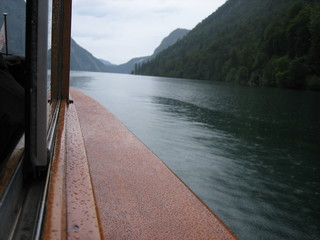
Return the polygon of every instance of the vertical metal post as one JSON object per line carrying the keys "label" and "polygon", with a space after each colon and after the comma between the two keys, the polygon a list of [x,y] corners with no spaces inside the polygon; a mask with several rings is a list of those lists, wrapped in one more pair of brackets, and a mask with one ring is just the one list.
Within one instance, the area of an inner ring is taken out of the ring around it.
{"label": "vertical metal post", "polygon": [[7,27],[7,13],[3,13],[4,18],[4,22],[5,36],[5,42],[6,52],[6,56],[8,56],[8,42]]}
{"label": "vertical metal post", "polygon": [[29,79],[26,93],[27,99],[27,114],[26,145],[27,155],[29,159],[35,167],[44,167],[48,164],[47,157],[46,135],[47,127],[47,77],[47,60],[48,14],[48,2],[41,0],[27,0],[27,27],[26,50],[26,58],[28,67],[28,75]]}

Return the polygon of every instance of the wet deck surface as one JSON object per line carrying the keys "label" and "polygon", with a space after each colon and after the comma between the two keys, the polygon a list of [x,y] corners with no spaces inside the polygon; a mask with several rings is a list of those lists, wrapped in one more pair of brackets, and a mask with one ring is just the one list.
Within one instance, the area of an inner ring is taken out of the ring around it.
{"label": "wet deck surface", "polygon": [[81,132],[79,121],[75,107],[71,104],[68,109],[67,118],[66,140],[67,148],[66,181],[66,193],[67,217],[68,239],[84,239],[88,240],[91,239],[96,240],[102,237],[99,226],[99,221],[93,192],[91,179],[85,147]]}
{"label": "wet deck surface", "polygon": [[[75,89],[71,89],[71,93],[79,120],[83,137],[86,155],[91,176],[93,191],[93,198],[96,202],[98,219],[104,239],[236,239],[220,220],[185,186],[170,169],[142,143],[114,116],[106,109],[98,103]],[[86,194],[83,191],[75,194]]]}

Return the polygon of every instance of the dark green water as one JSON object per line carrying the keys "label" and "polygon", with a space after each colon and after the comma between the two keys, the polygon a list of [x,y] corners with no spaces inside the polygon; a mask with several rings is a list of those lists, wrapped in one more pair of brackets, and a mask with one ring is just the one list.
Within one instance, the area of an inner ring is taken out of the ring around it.
{"label": "dark green water", "polygon": [[101,73],[71,72],[72,86],[81,90],[101,103],[117,116],[129,129],[162,159],[230,228],[242,240],[270,239],[320,239],[320,93],[300,91],[243,87],[205,81],[185,80]]}

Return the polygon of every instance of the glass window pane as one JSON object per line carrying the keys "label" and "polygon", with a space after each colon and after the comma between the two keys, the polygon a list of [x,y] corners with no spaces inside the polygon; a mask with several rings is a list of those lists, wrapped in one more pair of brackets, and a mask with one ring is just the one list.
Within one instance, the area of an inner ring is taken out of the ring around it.
{"label": "glass window pane", "polygon": [[[8,53],[14,55],[21,56],[25,56],[25,29],[26,9],[26,5],[25,1],[9,0],[0,0],[0,26],[3,26],[4,20],[3,13],[7,13],[7,31],[8,49]],[[5,45],[1,50],[2,54],[6,52]]]}

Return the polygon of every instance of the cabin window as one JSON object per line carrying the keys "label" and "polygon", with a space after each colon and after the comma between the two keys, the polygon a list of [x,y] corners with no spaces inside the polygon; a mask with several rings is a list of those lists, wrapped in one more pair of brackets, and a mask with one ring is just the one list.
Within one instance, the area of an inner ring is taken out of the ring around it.
{"label": "cabin window", "polygon": [[1,104],[0,111],[0,173],[22,135],[25,127],[25,103],[26,73],[25,49],[26,5],[25,1],[0,0],[0,46],[1,50],[0,63],[0,100]]}
{"label": "cabin window", "polygon": [[[0,216],[7,221],[0,221],[0,233],[2,238],[6,239],[13,235],[12,239],[21,239],[22,235],[26,239],[30,239],[40,233],[41,225],[38,209],[44,209],[43,200],[46,175],[54,147],[55,132],[61,96],[61,80],[58,67],[56,71],[56,79],[52,81],[51,66],[51,47],[53,27],[53,20],[52,7],[63,0],[0,0],[0,29],[3,23],[3,12],[7,12],[8,55],[5,48],[1,48],[0,65],[0,147]],[[57,13],[55,25],[60,25],[60,17]],[[20,221],[20,219],[28,219],[28,221]],[[59,53],[54,56],[61,57]],[[35,208],[33,203],[38,204]],[[4,95],[4,91],[9,92]]]}
{"label": "cabin window", "polygon": [[[4,15],[6,12],[7,32],[7,38],[8,54],[11,55],[23,57],[25,56],[25,30],[26,24],[25,26],[26,12],[26,1],[8,0],[0,0],[0,29],[4,23]],[[6,53],[6,49],[5,44],[1,50],[4,55]]]}
{"label": "cabin window", "polygon": [[[61,0],[27,0],[0,0],[0,28],[4,23],[3,13],[6,13],[7,31],[7,49],[5,46],[1,48],[3,66],[6,65],[10,75],[14,80],[9,82],[15,84],[21,100],[18,107],[13,107],[8,109],[16,109],[17,113],[11,114],[21,119],[24,118],[22,129],[25,129],[26,151],[25,157],[30,161],[32,166],[47,166],[48,162],[47,153],[49,147],[49,152],[53,150],[51,143],[54,137],[56,123],[59,110],[60,100],[68,98],[68,81],[62,80],[67,78],[69,73],[68,69],[68,39],[65,39],[64,29],[68,29],[68,21],[64,21],[64,8]],[[8,154],[14,147],[18,137],[15,137],[14,141],[8,141],[9,137],[3,132],[9,129],[6,124],[0,124],[1,130],[1,148],[6,148],[6,150],[1,149],[0,155]],[[8,107],[15,102],[4,100],[5,94],[0,94],[1,102],[9,102]],[[9,120],[1,113],[1,121],[14,122],[16,120]],[[21,126],[19,126],[19,135],[21,135]],[[0,156],[0,163],[5,158]],[[53,54],[51,50],[52,46],[55,50]],[[5,109],[2,103],[1,111]]]}

